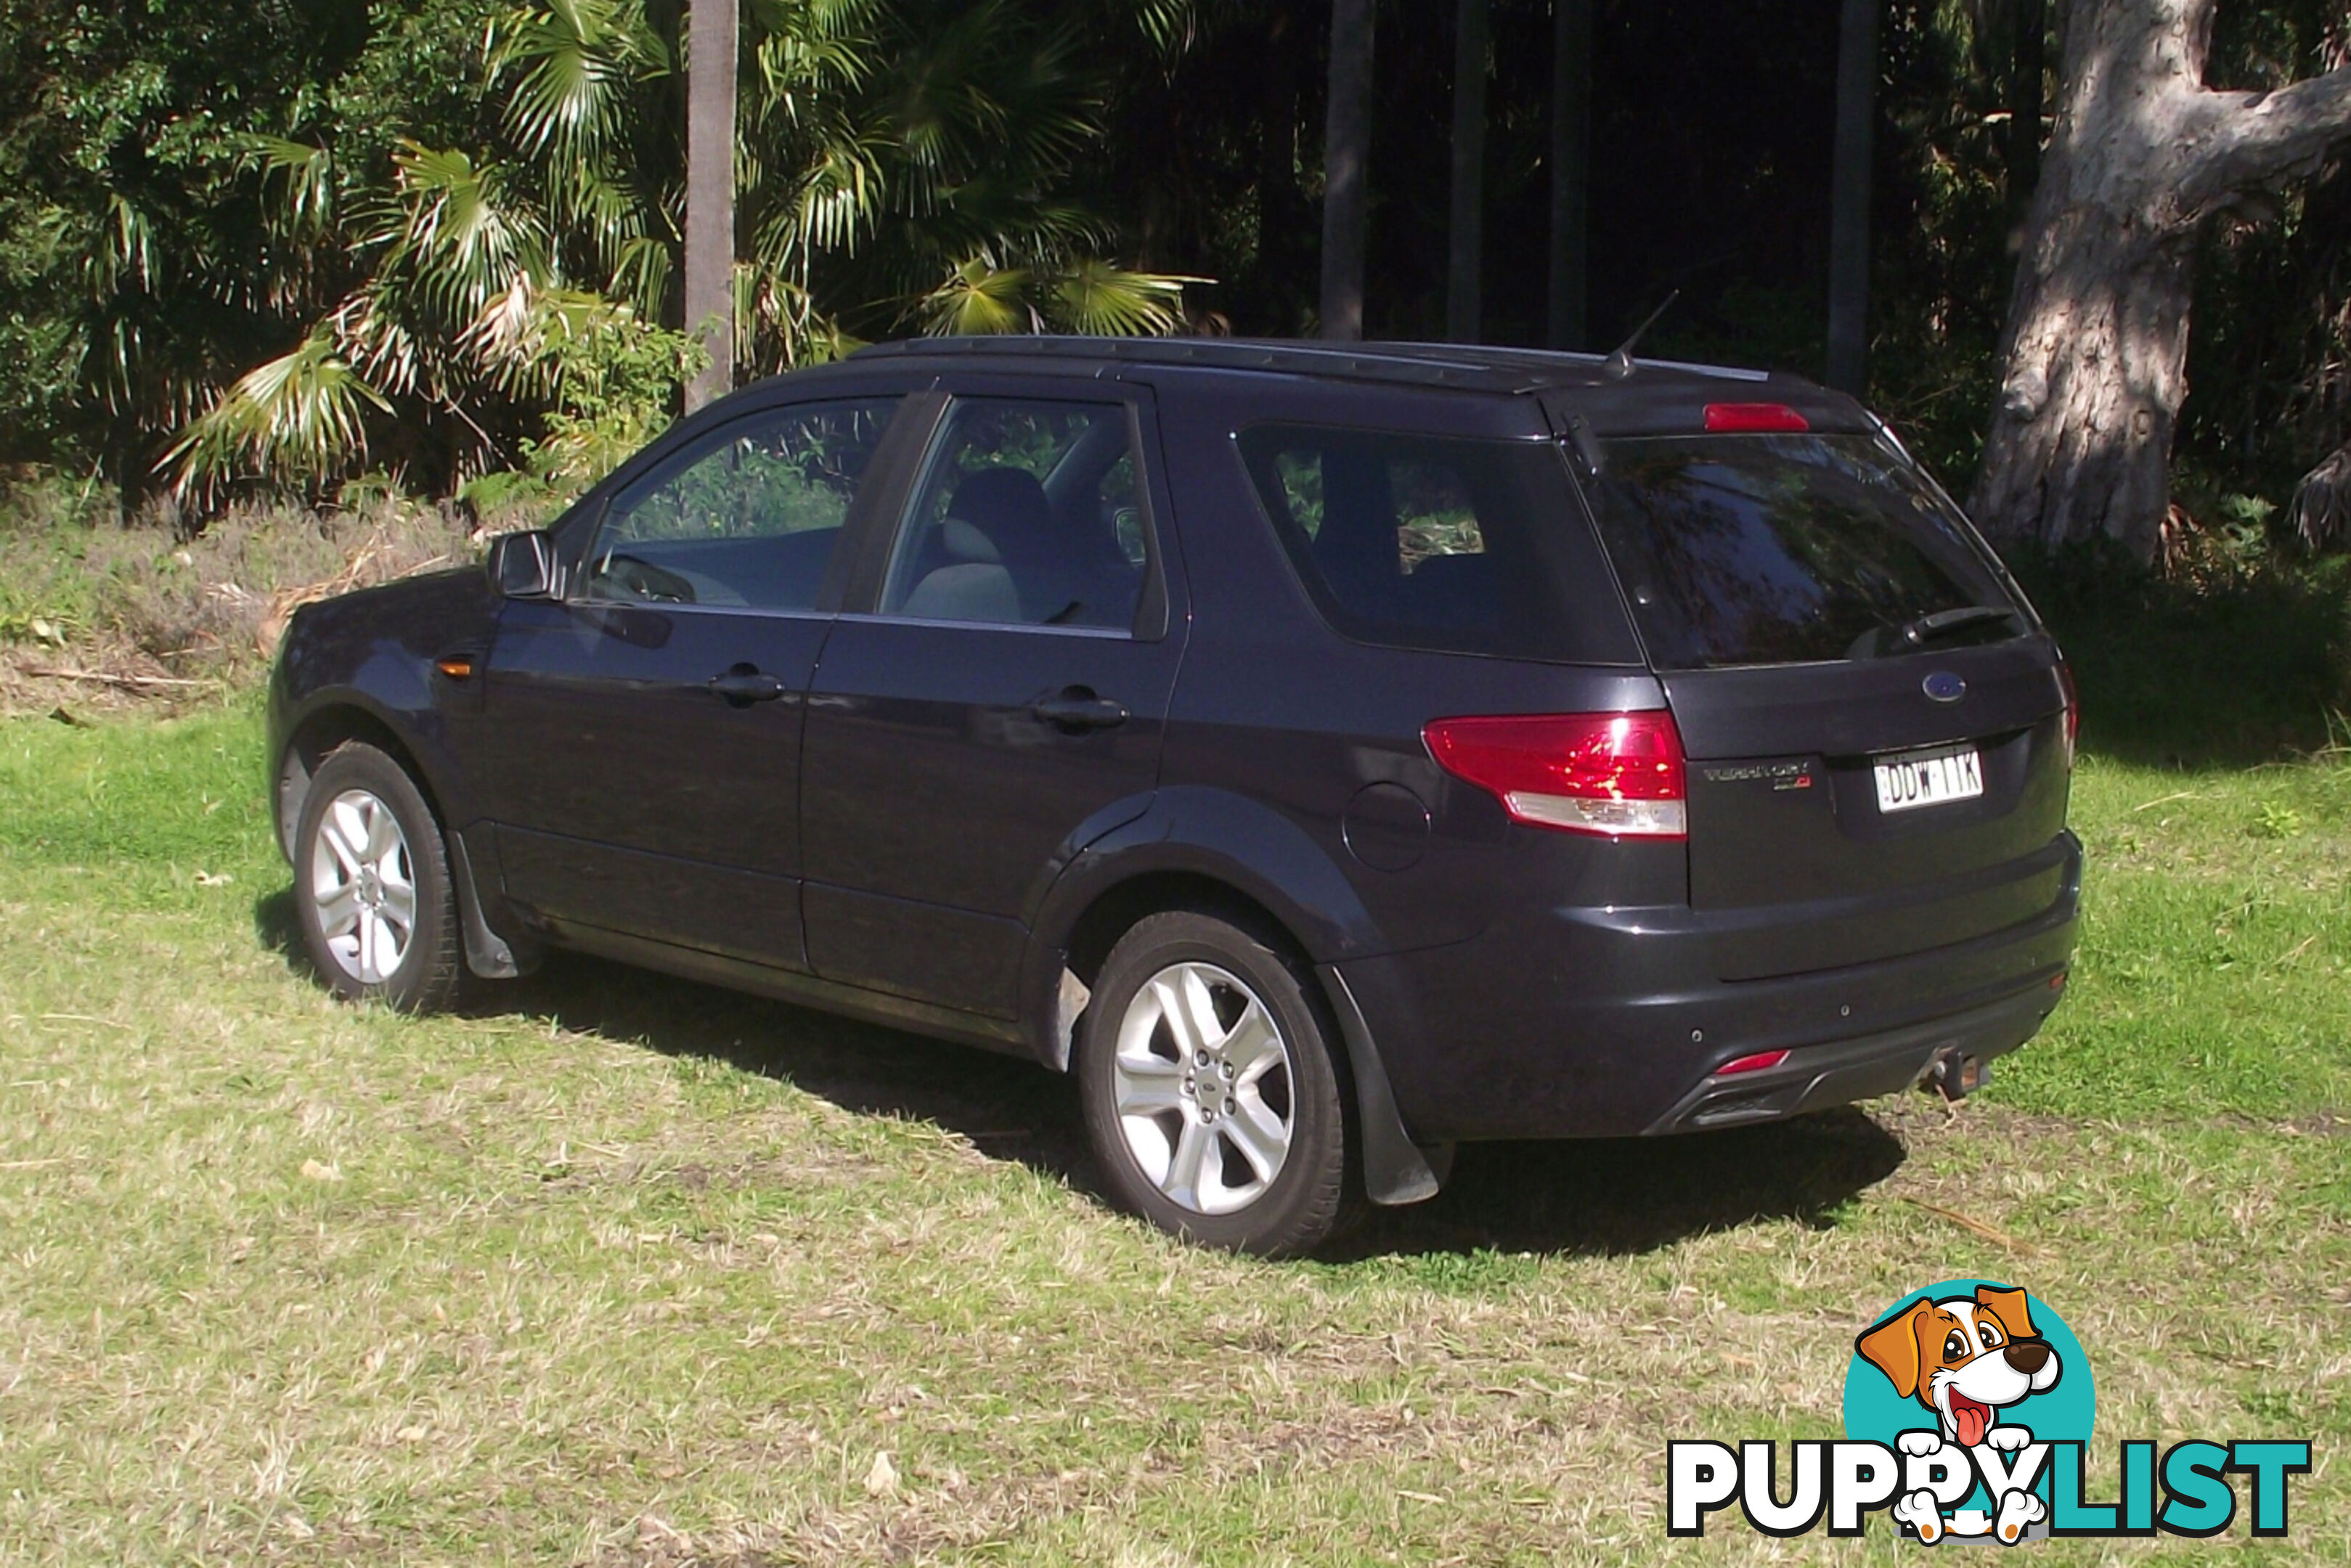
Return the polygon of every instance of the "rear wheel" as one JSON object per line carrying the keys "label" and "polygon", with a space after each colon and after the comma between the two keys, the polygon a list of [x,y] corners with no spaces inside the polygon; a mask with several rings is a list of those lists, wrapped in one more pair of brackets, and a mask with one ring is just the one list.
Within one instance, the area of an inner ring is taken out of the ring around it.
{"label": "rear wheel", "polygon": [[349,999],[373,999],[409,1013],[442,1010],[455,1002],[463,973],[458,917],[446,852],[437,822],[408,773],[383,752],[361,742],[348,742],[322,761],[310,780],[294,841],[295,899],[305,944],[315,967],[335,993]]}
{"label": "rear wheel", "polygon": [[1275,1257],[1311,1251],[1339,1224],[1347,1194],[1346,1118],[1330,1035],[1300,969],[1258,938],[1216,917],[1187,912],[1149,916],[1122,938],[1103,965],[1082,1025],[1079,1069],[1088,1134],[1112,1192],[1122,1204],[1168,1230],[1213,1245]]}

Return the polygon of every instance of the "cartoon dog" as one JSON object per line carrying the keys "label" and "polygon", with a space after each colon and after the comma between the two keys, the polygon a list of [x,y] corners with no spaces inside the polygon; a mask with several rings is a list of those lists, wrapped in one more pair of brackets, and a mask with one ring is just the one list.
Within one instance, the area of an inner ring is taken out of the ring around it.
{"label": "cartoon dog", "polygon": [[[1885,1374],[1902,1396],[1916,1399],[1938,1416],[1938,1432],[1901,1434],[1904,1454],[1927,1457],[1948,1444],[2014,1451],[2032,1440],[2029,1428],[1994,1424],[1997,1412],[2055,1385],[2061,1374],[2060,1358],[2032,1324],[2025,1291],[1980,1285],[1971,1296],[1917,1301],[1857,1337],[1856,1352]],[[1898,1500],[1894,1514],[1931,1542],[1946,1530],[1963,1535],[1994,1534],[2012,1544],[2046,1507],[2040,1498],[2024,1490],[2011,1490],[1997,1500],[1992,1517],[1970,1510],[1944,1521],[1931,1491],[1921,1490]]]}

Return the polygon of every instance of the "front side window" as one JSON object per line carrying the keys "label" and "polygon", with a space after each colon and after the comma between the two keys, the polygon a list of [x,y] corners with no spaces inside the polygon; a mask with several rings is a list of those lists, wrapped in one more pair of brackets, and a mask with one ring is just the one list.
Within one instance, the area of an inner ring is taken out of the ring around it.
{"label": "front side window", "polygon": [[639,482],[613,502],[589,553],[585,591],[593,600],[807,611],[813,608],[846,517],[896,402],[884,398],[804,404],[746,417]]}
{"label": "front side window", "polygon": [[1133,627],[1148,556],[1136,495],[1138,465],[1125,405],[970,397],[953,403],[895,539],[880,607],[882,613],[927,620],[1124,630]]}
{"label": "front side window", "polygon": [[1558,450],[1550,442],[1422,436],[1394,432],[1262,425],[1241,433],[1240,451],[1267,513],[1318,608],[1342,634],[1382,645],[1554,661],[1625,663],[1635,656]]}

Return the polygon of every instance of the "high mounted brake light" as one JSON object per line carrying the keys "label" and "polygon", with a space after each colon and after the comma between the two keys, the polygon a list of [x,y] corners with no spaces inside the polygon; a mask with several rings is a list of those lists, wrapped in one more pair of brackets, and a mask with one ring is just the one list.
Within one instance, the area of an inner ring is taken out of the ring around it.
{"label": "high mounted brake light", "polygon": [[1650,712],[1449,718],[1430,722],[1422,732],[1431,755],[1446,770],[1496,795],[1514,820],[1529,825],[1602,836],[1679,840],[1687,836],[1685,758],[1677,727],[1668,712]]}
{"label": "high mounted brake light", "polygon": [[1704,427],[1710,434],[1748,433],[1804,433],[1810,430],[1809,421],[1801,413],[1784,404],[1754,402],[1706,404],[1704,411]]}

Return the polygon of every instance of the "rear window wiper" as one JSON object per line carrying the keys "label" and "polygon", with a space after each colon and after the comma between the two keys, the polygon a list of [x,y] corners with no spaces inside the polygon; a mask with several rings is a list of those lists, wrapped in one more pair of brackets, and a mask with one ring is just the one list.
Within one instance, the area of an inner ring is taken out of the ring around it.
{"label": "rear window wiper", "polygon": [[2011,607],[1980,604],[1958,607],[1921,615],[1898,628],[1904,643],[1917,647],[1958,632],[1991,622],[2012,619],[2018,612]]}

